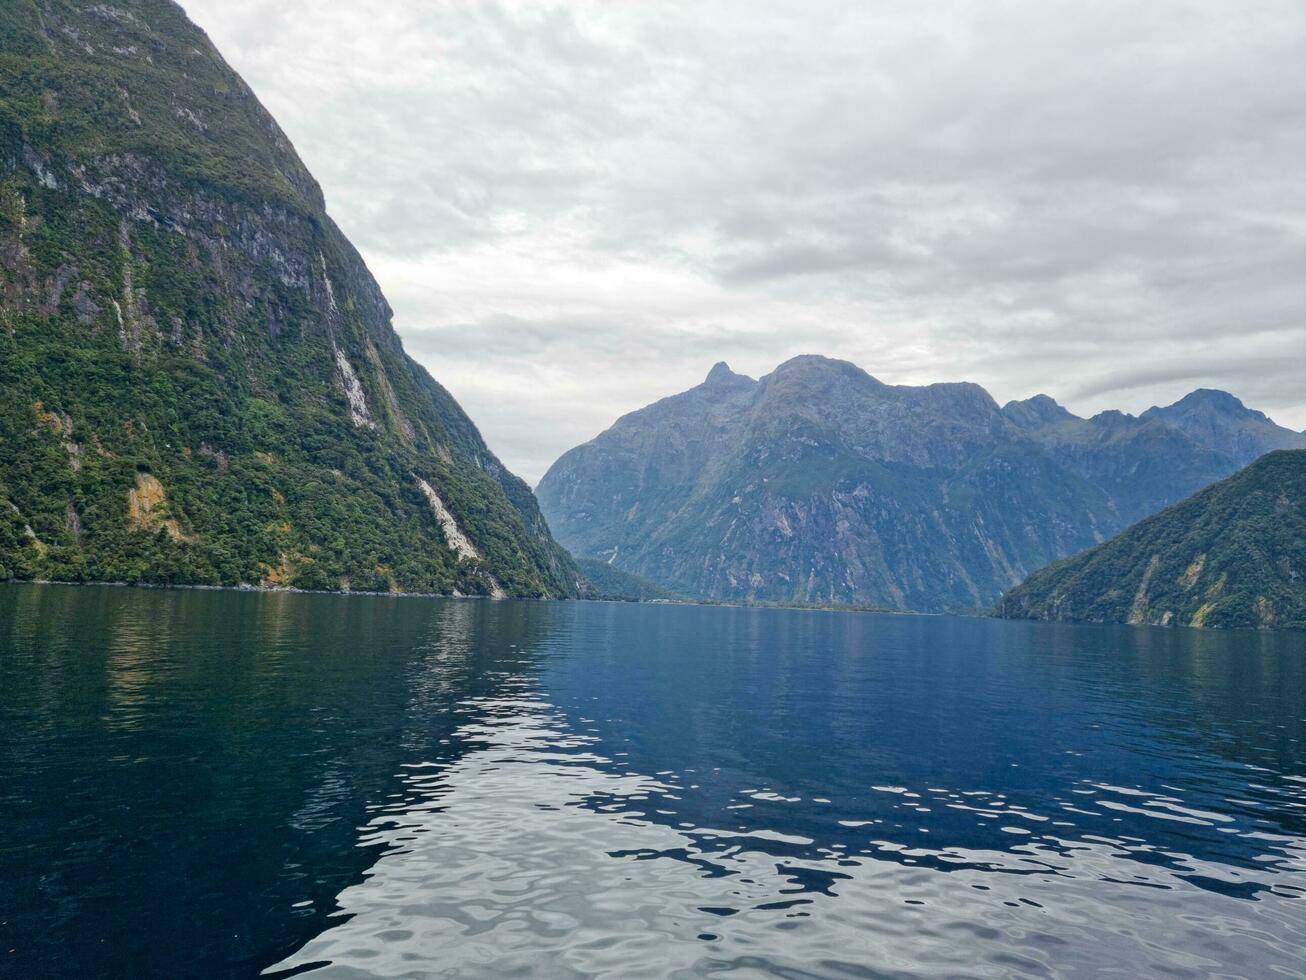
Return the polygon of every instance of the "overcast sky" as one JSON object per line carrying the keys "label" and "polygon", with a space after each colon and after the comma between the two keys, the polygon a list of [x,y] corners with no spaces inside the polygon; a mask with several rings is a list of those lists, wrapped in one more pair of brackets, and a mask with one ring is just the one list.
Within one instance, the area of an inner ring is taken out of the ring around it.
{"label": "overcast sky", "polygon": [[618,415],[699,382],[717,359],[756,377],[799,352],[845,357],[891,384],[974,379],[1003,401],[1044,391],[1084,415],[1112,406],[1135,412],[1201,386],[1224,387],[1293,428],[1306,428],[1306,4],[1300,0],[972,0],[624,0],[496,3],[471,0],[182,0],[278,119],[324,187],[331,213],[363,253],[391,302],[407,349],[456,395],[503,460],[533,484],[558,454],[604,430]]}

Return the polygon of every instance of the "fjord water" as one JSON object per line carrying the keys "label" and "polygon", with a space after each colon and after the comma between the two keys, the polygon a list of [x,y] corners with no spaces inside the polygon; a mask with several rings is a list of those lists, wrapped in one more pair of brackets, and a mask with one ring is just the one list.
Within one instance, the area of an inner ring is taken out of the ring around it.
{"label": "fjord water", "polygon": [[440,976],[455,977],[1306,976],[1306,637],[771,610],[1,586],[0,591],[0,973],[9,976]]}

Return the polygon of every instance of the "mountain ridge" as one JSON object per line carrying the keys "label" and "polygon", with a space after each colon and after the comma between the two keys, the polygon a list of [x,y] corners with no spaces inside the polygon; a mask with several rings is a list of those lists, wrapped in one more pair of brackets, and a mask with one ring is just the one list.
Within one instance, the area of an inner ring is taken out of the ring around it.
{"label": "mountain ridge", "polygon": [[1234,475],[1129,528],[1110,541],[1039,570],[1002,598],[996,612],[1004,618],[1167,626],[1306,629],[1306,450],[1273,450]]}
{"label": "mountain ridge", "polygon": [[273,119],[181,8],[170,0],[111,3],[17,0],[0,27],[0,443],[0,572],[18,577],[537,596],[573,595],[581,588],[579,571],[551,536],[528,486],[506,470],[450,394],[404,353],[388,304],[360,256],[327,214],[320,188]]}
{"label": "mountain ridge", "polygon": [[1107,539],[1134,521],[1235,471],[1240,460],[1205,449],[1167,420],[1109,412],[1081,420],[1044,395],[999,406],[981,386],[961,381],[919,386],[887,385],[850,362],[802,354],[755,381],[717,363],[701,384],[621,417],[605,433],[561,456],[536,488],[543,510],[559,539],[581,557],[602,560],[683,594],[714,599],[869,605],[929,611],[982,608],[1044,564]]}

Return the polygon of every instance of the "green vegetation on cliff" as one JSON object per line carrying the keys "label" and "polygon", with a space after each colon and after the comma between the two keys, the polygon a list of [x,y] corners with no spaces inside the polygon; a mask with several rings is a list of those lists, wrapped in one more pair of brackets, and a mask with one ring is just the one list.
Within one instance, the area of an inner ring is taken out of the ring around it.
{"label": "green vegetation on cliff", "polygon": [[596,598],[606,600],[644,602],[677,598],[673,593],[642,577],[621,571],[609,563],[593,559],[577,559],[577,564]]}
{"label": "green vegetation on cliff", "polygon": [[576,592],[579,571],[550,535],[527,486],[503,468],[451,396],[406,356],[391,326],[391,311],[359,256],[325,213],[321,192],[278,126],[172,0],[96,3],[73,0],[13,0],[0,20],[0,577],[207,584],[268,584],[315,588],[560,596]]}
{"label": "green vegetation on cliff", "polygon": [[1112,411],[1080,419],[1044,395],[1001,407],[977,384],[887,385],[849,363],[811,355],[794,358],[758,380],[735,374],[722,362],[701,385],[621,417],[603,434],[557,459],[538,486],[539,499],[554,533],[573,553],[649,579],[679,595],[712,600],[928,611],[966,611],[992,607],[1004,592],[1047,563],[1102,542],[1132,524],[1231,474],[1267,450],[1306,446],[1306,435],[1283,428],[1226,393],[1203,391],[1139,418]]}
{"label": "green vegetation on cliff", "polygon": [[1105,544],[1040,570],[1002,599],[997,613],[1008,618],[1210,627],[1306,628],[1306,450],[1272,452],[1237,474],[1140,523]]}

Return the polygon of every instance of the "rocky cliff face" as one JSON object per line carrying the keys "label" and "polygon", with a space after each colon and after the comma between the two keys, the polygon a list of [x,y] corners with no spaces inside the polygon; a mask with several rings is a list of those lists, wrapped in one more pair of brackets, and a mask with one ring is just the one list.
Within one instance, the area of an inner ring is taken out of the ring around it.
{"label": "rocky cliff face", "polygon": [[1237,398],[1227,392],[1199,388],[1171,406],[1152,408],[1142,414],[1142,420],[1160,420],[1183,432],[1203,446],[1244,466],[1272,450],[1306,448],[1306,433],[1298,433],[1276,424],[1261,412],[1249,409]]}
{"label": "rocky cliff face", "polygon": [[1271,452],[1237,474],[1140,523],[1105,544],[1039,571],[1001,599],[998,614],[1010,618],[1204,627],[1306,628],[1306,450]]}
{"label": "rocky cliff face", "polygon": [[1118,518],[1128,525],[1237,470],[1240,462],[1207,449],[1181,431],[1160,420],[1136,418],[1117,411],[1104,412],[1087,420],[1067,413],[1045,420],[1032,421],[1023,416],[1025,403],[1011,403],[1003,410],[1046,454],[1068,470],[1104,490],[1112,500]]}
{"label": "rocky cliff face", "polygon": [[714,597],[931,609],[980,607],[1045,559],[1099,541],[1117,521],[1105,494],[1052,462],[1023,437],[987,394],[975,385],[887,386],[846,362],[803,356],[756,382],[718,366],[701,386],[625,417],[600,438],[561,457],[539,486],[540,500],[561,538],[585,556],[601,558],[681,592]]}
{"label": "rocky cliff face", "polygon": [[[13,0],[0,20],[0,535],[0,572],[27,577],[296,585],[310,587],[532,595],[568,595],[576,590],[576,567],[551,538],[528,487],[504,469],[450,395],[406,356],[391,326],[391,310],[359,256],[326,215],[321,192],[278,127],[206,38],[171,0],[99,3],[76,0]],[[142,485],[150,489],[148,509],[139,500]]]}
{"label": "rocky cliff face", "polygon": [[1138,417],[1111,410],[1088,419],[1075,417],[1046,396],[1010,403],[1002,410],[1055,460],[1108,493],[1121,519],[1129,525],[1225,477],[1268,452],[1279,449],[1306,448],[1306,435],[1278,426],[1260,412],[1246,408],[1236,397],[1222,391],[1198,390],[1171,406],[1151,408]]}
{"label": "rocky cliff face", "polygon": [[965,383],[910,387],[885,385],[850,363],[801,356],[756,382],[717,365],[702,385],[625,417],[596,439],[562,456],[537,489],[543,508],[560,540],[579,555],[607,561],[682,593],[720,598],[868,605],[929,611],[986,607],[1035,568],[1112,536],[1130,522],[1238,469],[1239,460],[1207,449],[1166,420],[1107,413],[1090,420],[1077,418],[1044,395],[1000,408],[982,388]]}

